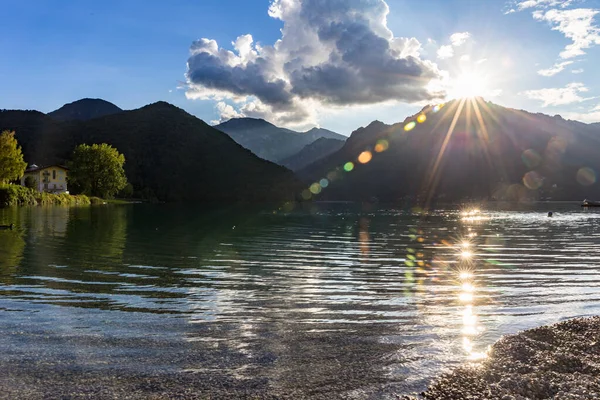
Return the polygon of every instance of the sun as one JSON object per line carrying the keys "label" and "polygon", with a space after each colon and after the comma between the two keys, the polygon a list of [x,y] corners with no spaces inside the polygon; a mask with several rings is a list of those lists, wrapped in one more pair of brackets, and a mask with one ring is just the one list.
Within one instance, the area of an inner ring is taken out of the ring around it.
{"label": "sun", "polygon": [[471,71],[467,72],[463,72],[456,78],[451,81],[448,93],[450,98],[472,98],[481,96],[483,98],[489,90],[489,83],[487,78],[483,75],[475,71]]}

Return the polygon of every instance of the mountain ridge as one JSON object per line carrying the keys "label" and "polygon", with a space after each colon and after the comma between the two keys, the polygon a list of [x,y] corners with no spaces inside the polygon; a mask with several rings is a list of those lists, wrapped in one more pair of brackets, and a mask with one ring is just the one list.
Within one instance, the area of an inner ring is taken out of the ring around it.
{"label": "mountain ridge", "polygon": [[286,159],[299,152],[307,145],[322,137],[342,140],[346,140],[345,136],[336,133],[322,128],[314,128],[306,132],[299,132],[284,128],[279,127],[263,119],[247,118],[234,118],[213,127],[227,134],[231,137],[239,144],[248,149],[261,158],[277,163],[281,165],[282,160]]}
{"label": "mountain ridge", "polygon": [[48,113],[47,115],[59,121],[69,121],[74,120],[85,121],[104,116],[122,112],[123,110],[114,104],[105,100],[97,98],[85,98],[63,105],[58,109]]}
{"label": "mountain ridge", "polygon": [[183,110],[166,102],[157,102],[137,109],[104,116],[85,121],[58,121],[43,113],[19,111],[4,111],[0,113],[0,131],[5,129],[16,130],[16,137],[23,149],[25,160],[30,164],[44,165],[67,160],[75,146],[82,143],[107,143],[117,148],[126,158],[125,169],[128,179],[139,196],[166,201],[237,202],[267,202],[293,199],[300,189],[300,184],[290,170],[259,158],[233,141],[230,137]]}
{"label": "mountain ridge", "polygon": [[[596,174],[600,169],[600,125],[586,124],[543,114],[536,114],[504,107],[480,99],[467,102],[460,107],[461,100],[450,101],[438,111],[430,105],[425,113],[419,113],[407,118],[405,122],[387,125],[377,121],[355,130],[340,150],[298,171],[298,175],[309,184],[330,176],[339,177],[317,196],[326,200],[361,200],[373,198],[392,201],[409,198],[455,201],[468,198],[529,201],[544,198],[576,200],[584,198],[600,197]],[[385,140],[387,151],[377,152],[375,147],[379,140]],[[351,173],[344,172],[343,167],[348,162],[355,164]],[[363,159],[363,165],[358,156],[363,152],[370,152]],[[482,127],[477,116],[478,111],[481,115]]]}

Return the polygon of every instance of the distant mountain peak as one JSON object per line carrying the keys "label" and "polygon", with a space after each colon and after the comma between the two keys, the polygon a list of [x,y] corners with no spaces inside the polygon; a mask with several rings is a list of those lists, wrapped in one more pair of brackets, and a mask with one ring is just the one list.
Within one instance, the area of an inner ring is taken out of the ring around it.
{"label": "distant mountain peak", "polygon": [[92,119],[122,112],[123,110],[114,104],[102,99],[84,98],[64,105],[58,109],[47,114],[55,120],[63,121],[76,120],[84,121]]}
{"label": "distant mountain peak", "polygon": [[230,136],[239,144],[248,149],[260,157],[267,160],[278,163],[282,160],[291,156],[300,151],[307,145],[321,137],[334,138],[340,140],[346,140],[345,136],[320,128],[314,128],[307,132],[299,132],[284,128],[278,127],[263,119],[251,118],[234,118],[215,126],[214,127]]}
{"label": "distant mountain peak", "polygon": [[220,126],[221,127],[231,129],[238,129],[242,128],[249,129],[254,129],[262,127],[276,127],[273,124],[263,119],[258,118],[242,117],[232,118],[215,126],[218,130]]}

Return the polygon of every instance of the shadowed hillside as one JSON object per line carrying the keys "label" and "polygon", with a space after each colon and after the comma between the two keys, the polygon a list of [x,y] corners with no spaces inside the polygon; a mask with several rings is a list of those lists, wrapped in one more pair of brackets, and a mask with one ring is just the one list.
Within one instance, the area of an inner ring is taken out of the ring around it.
{"label": "shadowed hillside", "polygon": [[344,141],[322,137],[307,145],[297,153],[280,161],[280,164],[294,171],[299,170],[339,150],[344,145]]}
{"label": "shadowed hillside", "polygon": [[[327,177],[332,182],[319,193],[318,199],[373,199],[392,201],[407,197],[417,197],[421,200],[500,199],[515,200],[560,199],[581,200],[585,198],[600,198],[600,189],[595,175],[600,171],[600,126],[565,120],[559,116],[553,117],[505,108],[480,99],[451,102],[440,109],[429,107],[402,123],[387,125],[377,121],[354,132],[341,150],[303,169],[298,174],[309,183]],[[343,166],[348,162],[353,162],[352,172],[345,172]]]}
{"label": "shadowed hillside", "polygon": [[139,109],[85,121],[58,122],[40,112],[20,111],[5,111],[0,113],[0,130],[7,129],[15,130],[18,141],[22,145],[26,162],[40,165],[65,161],[77,144],[108,143],[115,147],[126,156],[125,172],[137,192],[147,197],[168,201],[262,201],[290,199],[298,192],[298,183],[291,171],[261,159],[234,142],[231,138],[184,111],[165,102],[159,102]]}

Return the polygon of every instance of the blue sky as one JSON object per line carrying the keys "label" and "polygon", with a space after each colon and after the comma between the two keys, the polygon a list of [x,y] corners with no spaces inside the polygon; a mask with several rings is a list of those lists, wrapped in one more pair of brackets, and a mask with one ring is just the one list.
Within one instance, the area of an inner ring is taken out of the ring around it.
{"label": "blue sky", "polygon": [[[600,2],[595,0],[529,0],[507,1],[485,0],[384,0],[231,0],[117,1],[113,0],[47,1],[3,0],[3,34],[0,38],[0,54],[4,55],[0,68],[0,108],[36,109],[46,113],[82,97],[104,98],[127,110],[160,100],[169,101],[208,122],[239,115],[267,118],[280,125],[304,129],[316,124],[345,134],[376,119],[389,123],[401,121],[428,103],[463,95],[481,95],[502,105],[592,122],[600,120],[600,83],[594,67],[600,60]],[[242,36],[237,49],[231,42]]]}

